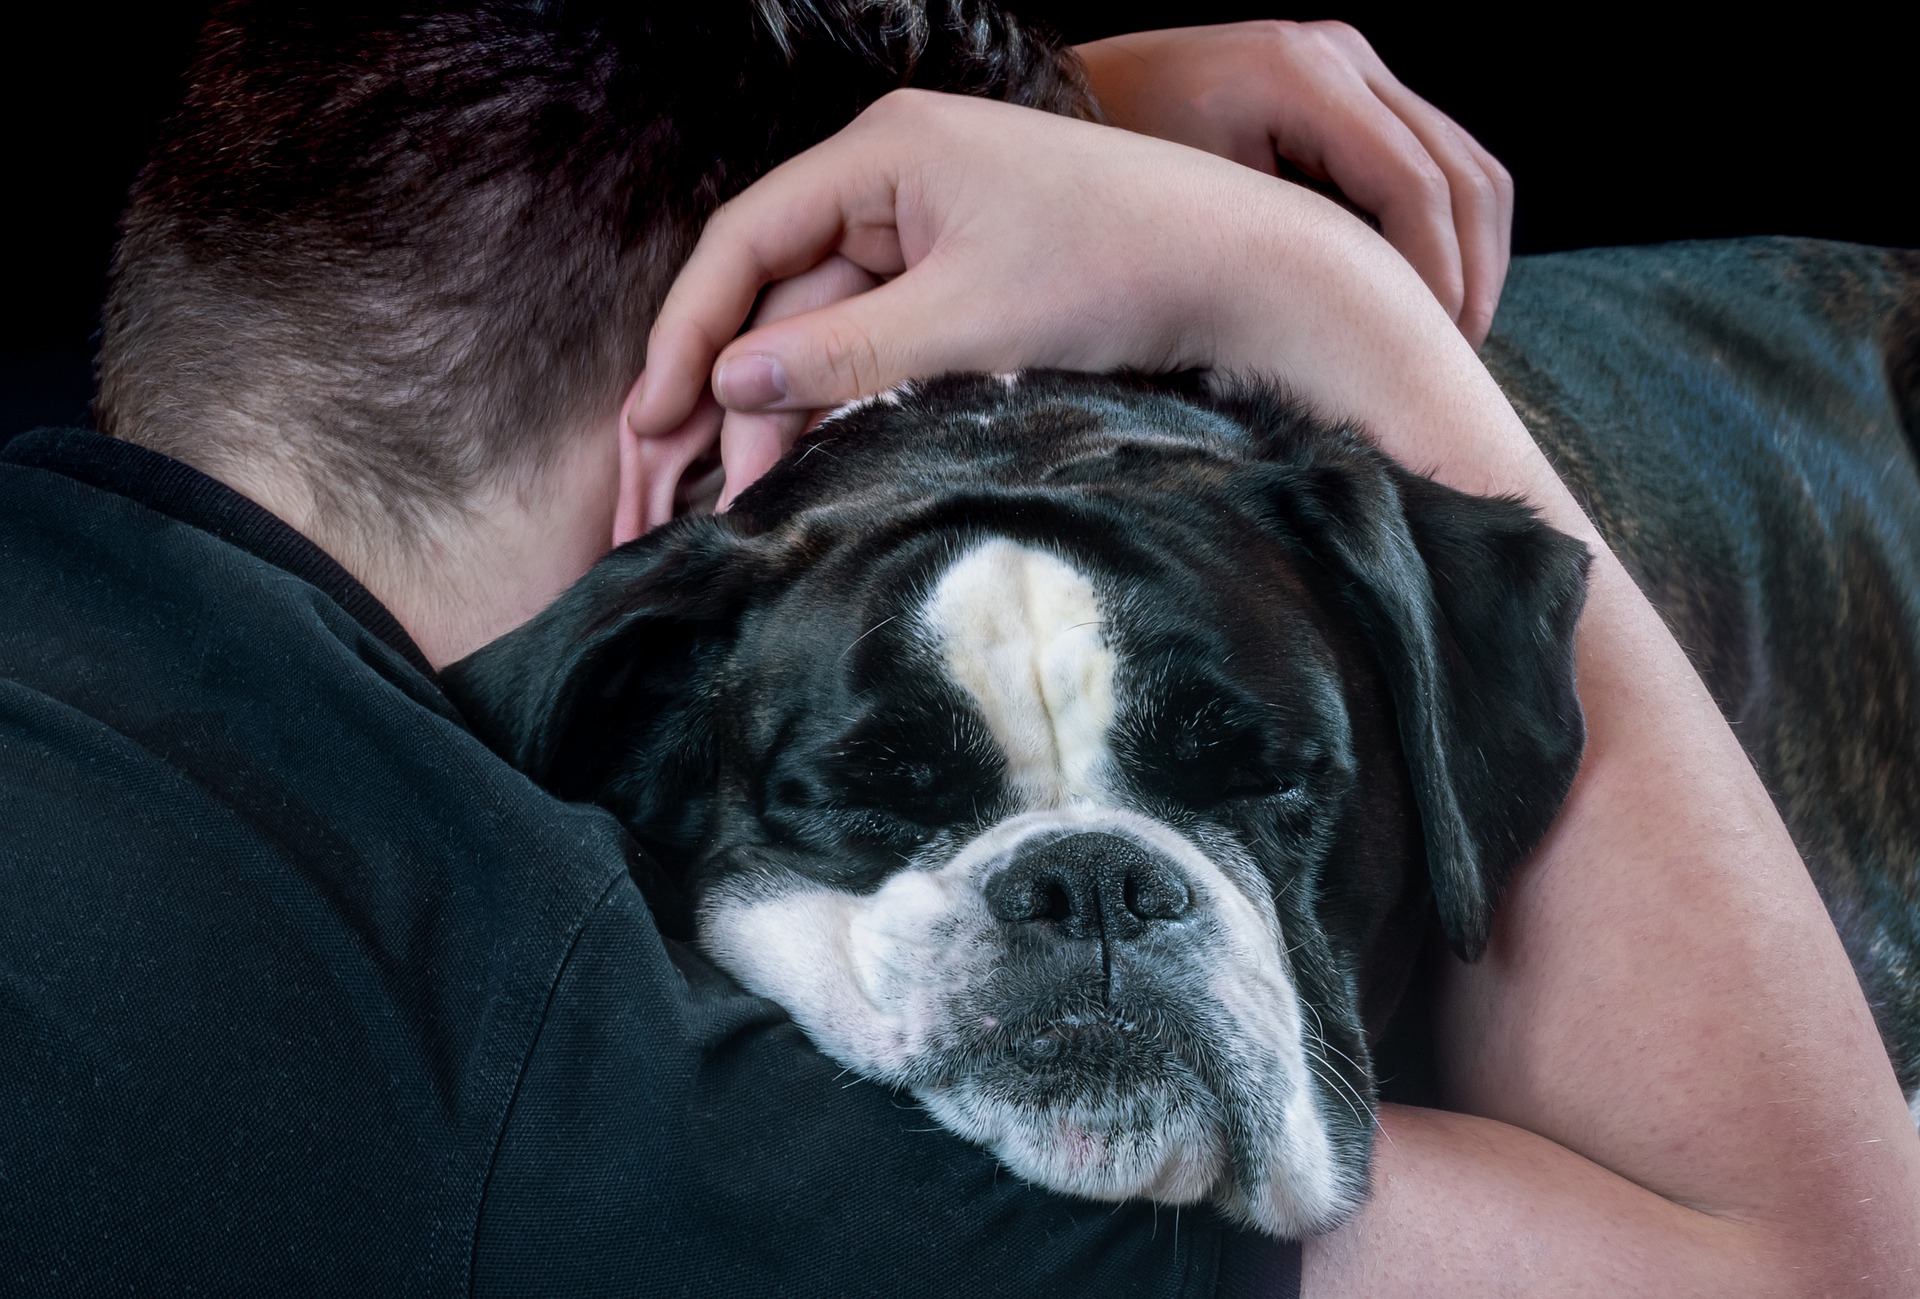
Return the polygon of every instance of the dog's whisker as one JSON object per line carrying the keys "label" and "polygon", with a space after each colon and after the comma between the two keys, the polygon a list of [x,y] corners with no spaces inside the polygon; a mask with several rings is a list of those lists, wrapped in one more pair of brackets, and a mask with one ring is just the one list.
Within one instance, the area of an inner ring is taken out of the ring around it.
{"label": "dog's whisker", "polygon": [[842,651],[840,658],[843,659],[862,641],[896,620],[900,615],[896,614],[882,620],[862,633]]}

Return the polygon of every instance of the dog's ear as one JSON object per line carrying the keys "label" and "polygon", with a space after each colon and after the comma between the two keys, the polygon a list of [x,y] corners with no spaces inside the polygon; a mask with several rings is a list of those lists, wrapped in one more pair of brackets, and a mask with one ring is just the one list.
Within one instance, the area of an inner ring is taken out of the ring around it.
{"label": "dog's ear", "polygon": [[708,696],[713,670],[733,641],[738,621],[750,602],[777,574],[780,553],[767,543],[740,536],[724,517],[678,521],[610,553],[539,616],[444,670],[445,687],[483,740],[523,772],[561,798],[602,802],[615,810],[643,843],[676,846],[693,834],[712,777],[713,735]]}
{"label": "dog's ear", "polygon": [[1476,959],[1486,946],[1494,908],[1513,870],[1543,837],[1569,790],[1584,750],[1585,724],[1574,681],[1574,632],[1584,600],[1588,556],[1584,545],[1545,526],[1519,501],[1469,496],[1405,471],[1350,431],[1316,431],[1270,443],[1273,460],[1263,468],[1262,498],[1276,528],[1291,537],[1325,579],[1325,588],[1351,612],[1383,668],[1421,821],[1434,896],[1449,944],[1463,959]]}

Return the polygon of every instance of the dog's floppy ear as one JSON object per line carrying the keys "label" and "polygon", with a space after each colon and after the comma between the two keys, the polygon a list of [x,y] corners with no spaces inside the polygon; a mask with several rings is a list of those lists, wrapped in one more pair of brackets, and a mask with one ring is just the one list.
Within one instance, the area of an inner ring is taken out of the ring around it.
{"label": "dog's floppy ear", "polygon": [[1512,871],[1543,837],[1572,784],[1585,743],[1585,724],[1574,681],[1574,631],[1584,600],[1588,556],[1584,545],[1545,526],[1519,501],[1469,496],[1403,470],[1352,432],[1313,431],[1269,444],[1273,458],[1263,469],[1262,495],[1278,530],[1291,535],[1359,625],[1383,668],[1421,821],[1431,881],[1444,931],[1454,952],[1471,961],[1485,949],[1495,905]]}
{"label": "dog's floppy ear", "polygon": [[738,621],[750,600],[777,573],[777,551],[766,543],[741,537],[723,517],[680,520],[611,553],[533,620],[445,669],[445,687],[483,740],[531,778],[564,799],[602,801],[620,815],[643,843],[676,844],[691,833],[711,775],[713,737],[706,696],[713,669],[732,642]]}

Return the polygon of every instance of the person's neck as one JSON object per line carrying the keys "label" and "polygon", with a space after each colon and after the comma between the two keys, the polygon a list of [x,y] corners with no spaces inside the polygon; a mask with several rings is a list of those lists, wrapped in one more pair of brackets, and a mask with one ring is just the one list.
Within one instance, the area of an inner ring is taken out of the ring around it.
{"label": "person's neck", "polygon": [[330,535],[302,483],[267,471],[222,472],[217,475],[322,547],[386,606],[437,670],[534,617],[610,548],[617,478],[617,448],[611,433],[604,437],[577,437],[535,481],[498,486],[462,513],[413,530],[402,541],[370,546],[362,539]]}

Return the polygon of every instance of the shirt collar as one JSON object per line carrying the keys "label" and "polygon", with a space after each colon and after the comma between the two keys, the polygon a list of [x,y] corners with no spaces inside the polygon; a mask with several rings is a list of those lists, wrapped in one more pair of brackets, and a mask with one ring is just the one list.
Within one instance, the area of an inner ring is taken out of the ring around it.
{"label": "shirt collar", "polygon": [[438,678],[416,643],[381,602],[323,549],[265,508],[217,480],[188,465],[141,446],[85,429],[39,429],[11,439],[0,453],[0,462],[52,471],[98,489],[121,495],[157,512],[210,533],[306,581],[328,595],[368,631],[387,644],[430,681]]}

